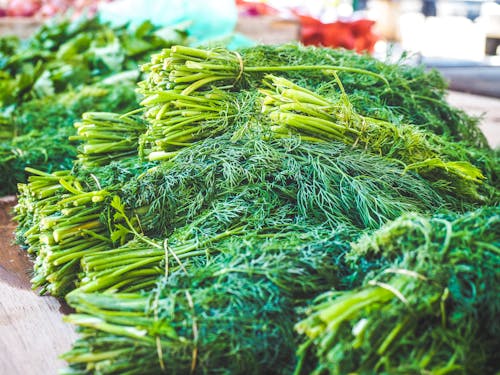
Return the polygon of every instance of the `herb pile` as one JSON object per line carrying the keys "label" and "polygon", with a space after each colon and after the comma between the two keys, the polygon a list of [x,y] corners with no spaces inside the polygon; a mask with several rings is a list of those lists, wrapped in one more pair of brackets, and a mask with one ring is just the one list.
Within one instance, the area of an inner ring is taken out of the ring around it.
{"label": "herb pile", "polygon": [[42,292],[64,297],[76,312],[65,319],[80,327],[81,337],[64,357],[70,366],[62,373],[81,374],[147,373],[304,374],[451,372],[472,373],[475,369],[495,373],[498,330],[494,321],[499,312],[498,285],[500,210],[498,206],[498,157],[479,136],[476,121],[449,106],[444,99],[444,83],[438,75],[400,64],[391,65],[349,52],[287,45],[230,51],[219,48],[208,50],[175,46],[153,56],[143,67],[148,76],[137,86],[142,95],[141,108],[124,114],[92,110],[75,123],[77,134],[71,138],[81,142],[71,169],[48,172],[31,169],[27,184],[19,184],[17,239],[35,259],[33,285]]}
{"label": "herb pile", "polygon": [[55,20],[42,26],[34,36],[23,41],[10,37],[0,39],[0,173],[2,177],[0,195],[16,193],[16,183],[27,180],[23,169],[28,166],[49,172],[54,170],[71,168],[72,162],[76,155],[76,142],[68,140],[74,134],[73,123],[79,119],[83,113],[90,111],[107,111],[123,113],[136,108],[138,99],[135,89],[139,78],[138,65],[148,60],[150,54],[175,43],[184,43],[185,33],[172,30],[167,36],[147,21],[133,30],[125,26],[113,27],[94,18],[82,18],[76,21]]}
{"label": "herb pile", "polygon": [[500,309],[499,298],[500,288],[498,283],[500,260],[500,208],[489,207],[462,214],[440,214],[429,218],[414,213],[405,215],[370,234],[366,234],[352,245],[352,250],[345,256],[353,263],[349,266],[358,270],[368,263],[370,269],[360,287],[354,290],[328,292],[318,297],[313,305],[308,308],[308,317],[295,327],[310,339],[301,349],[305,356],[309,345],[313,346],[312,353],[319,359],[315,373],[337,374],[374,372],[379,373],[416,373],[424,369],[432,373],[495,373],[498,369],[496,349],[500,327],[495,317]]}

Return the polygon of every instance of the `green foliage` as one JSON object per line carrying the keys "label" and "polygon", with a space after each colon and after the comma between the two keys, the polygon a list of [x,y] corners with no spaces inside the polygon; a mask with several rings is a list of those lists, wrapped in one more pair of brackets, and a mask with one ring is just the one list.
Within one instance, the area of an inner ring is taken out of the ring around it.
{"label": "green foliage", "polygon": [[[205,50],[176,46],[159,53],[143,68],[149,75],[139,85],[143,108],[122,115],[105,110],[87,112],[77,124],[78,160],[71,170],[48,173],[31,169],[28,184],[19,184],[18,238],[35,258],[33,284],[45,292],[65,296],[77,312],[66,319],[80,327],[82,337],[64,357],[70,364],[65,374],[114,373],[287,374],[296,373],[407,373],[494,372],[497,324],[491,323],[498,314],[498,207],[477,206],[498,199],[498,155],[483,145],[481,139],[472,140],[474,121],[447,106],[442,78],[421,69],[385,64],[372,58],[344,52],[287,45],[256,48],[234,52],[223,49]],[[107,46],[95,46],[101,68],[120,65],[123,54],[115,53],[116,38]],[[84,34],[73,42],[54,41],[55,48],[63,55],[88,45]],[[478,186],[482,175],[484,171],[484,200],[478,199]],[[463,122],[447,123],[455,115]],[[139,52],[141,42],[130,48]]]}
{"label": "green foliage", "polygon": [[146,209],[147,213],[141,215],[141,228],[157,237],[168,235],[174,228],[192,220],[204,209],[232,203],[235,217],[260,218],[279,209],[284,218],[294,221],[305,219],[320,223],[325,222],[333,227],[340,224],[361,228],[376,228],[386,221],[408,211],[423,211],[446,206],[448,202],[440,197],[428,183],[411,173],[404,173],[401,167],[377,156],[371,156],[338,143],[318,144],[303,142],[293,138],[269,141],[252,138],[234,142],[226,136],[212,138],[183,150],[170,162],[164,163],[122,186],[122,198],[129,209]]}
{"label": "green foliage", "polygon": [[0,184],[0,196],[11,194],[15,192],[17,183],[26,180],[26,175],[25,168],[29,166],[50,172],[70,168],[76,155],[75,145],[68,142],[68,138],[72,131],[70,128],[61,128],[48,131],[41,132],[34,130],[21,136],[16,137],[10,142],[0,142],[0,174],[2,177],[2,184]]}
{"label": "green foliage", "polygon": [[[295,337],[293,333],[294,305],[299,301],[312,295],[331,283],[340,283],[335,275],[342,275],[342,265],[337,261],[346,250],[345,233],[316,228],[309,231],[303,227],[293,226],[276,233],[250,233],[230,237],[213,248],[223,247],[219,253],[179,259],[176,268],[169,268],[166,275],[160,278],[157,285],[148,295],[134,294],[89,294],[78,290],[67,295],[68,302],[80,312],[68,317],[67,321],[80,325],[82,334],[96,339],[79,340],[73,350],[63,356],[71,365],[70,372],[87,373],[89,368],[104,374],[120,372],[141,373],[160,373],[164,371],[173,373],[276,374],[291,374],[294,364]],[[137,363],[144,363],[144,367],[138,368]]]}
{"label": "green foliage", "polygon": [[0,116],[0,142],[4,140],[12,139],[13,138],[15,133],[15,129],[14,125],[10,120],[8,117]]}
{"label": "green foliage", "polygon": [[309,316],[296,325],[297,330],[310,338],[302,349],[302,355],[311,355],[317,358],[316,374],[366,373],[370,372],[402,374],[426,371],[433,373],[494,373],[498,368],[495,349],[500,328],[496,318],[500,310],[498,281],[500,261],[500,211],[498,207],[486,207],[460,215],[450,214],[427,217],[414,214],[405,215],[370,234],[366,234],[354,244],[348,257],[356,269],[363,263],[370,263],[372,268],[365,276],[362,287],[348,291],[327,293],[319,297],[307,311]]}
{"label": "green foliage", "polygon": [[148,59],[151,52],[156,52],[175,43],[182,43],[187,36],[182,31],[170,33],[174,40],[166,40],[156,33],[158,29],[147,21],[133,29],[127,26],[114,27],[95,18],[82,18],[78,20],[53,20],[42,26],[38,32],[26,41],[20,42],[12,38],[0,38],[0,171],[2,175],[0,195],[13,194],[16,190],[16,182],[26,182],[24,170],[26,166],[50,172],[58,168],[71,168],[71,160],[76,156],[75,143],[68,141],[68,136],[75,134],[69,129],[86,112],[98,112],[102,111],[123,113],[136,109],[137,97],[134,84],[140,75],[136,67]]}
{"label": "green foliage", "polygon": [[58,93],[87,84],[92,84],[114,74],[127,70],[134,69],[149,58],[149,54],[176,43],[183,43],[186,34],[180,30],[174,40],[166,40],[155,33],[159,29],[147,21],[133,29],[126,26],[114,27],[95,18],[83,17],[77,20],[53,20],[46,23],[29,39],[21,44],[14,45],[8,41],[3,42],[5,50],[10,53],[3,65],[4,76],[0,77],[0,87],[11,88],[10,92],[2,89],[0,96],[0,106],[17,105],[28,100]]}

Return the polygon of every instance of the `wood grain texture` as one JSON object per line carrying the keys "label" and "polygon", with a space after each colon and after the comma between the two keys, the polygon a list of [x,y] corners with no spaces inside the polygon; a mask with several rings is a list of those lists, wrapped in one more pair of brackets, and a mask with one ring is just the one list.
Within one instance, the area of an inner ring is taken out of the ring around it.
{"label": "wood grain texture", "polygon": [[73,327],[63,322],[62,318],[65,307],[56,299],[52,297],[41,297],[35,292],[31,290],[29,281],[32,265],[26,254],[18,247],[13,244],[13,232],[15,227],[8,213],[15,201],[11,198],[0,198],[0,375],[51,375],[56,374],[58,369],[65,366],[64,361],[57,359],[60,354],[70,349],[72,342],[77,338]]}

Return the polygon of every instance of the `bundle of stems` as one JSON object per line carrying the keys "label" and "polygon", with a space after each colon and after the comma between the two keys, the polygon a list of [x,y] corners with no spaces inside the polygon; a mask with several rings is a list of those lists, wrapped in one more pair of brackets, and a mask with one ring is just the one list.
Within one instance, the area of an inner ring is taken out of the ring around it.
{"label": "bundle of stems", "polygon": [[82,115],[82,120],[74,124],[77,130],[77,135],[71,136],[70,140],[84,142],[78,148],[78,153],[77,158],[82,165],[87,167],[102,166],[110,163],[110,162],[137,155],[139,136],[146,131],[146,124],[139,118],[131,116],[126,117],[115,113],[103,112],[87,112]]}
{"label": "bundle of stems", "polygon": [[354,110],[340,80],[336,77],[340,92],[339,99],[329,100],[284,78],[267,74],[264,84],[269,88],[259,90],[264,95],[262,110],[275,125],[270,128],[277,137],[286,137],[297,133],[305,140],[318,142],[335,140],[350,146],[358,147],[389,158],[399,160],[404,163],[406,170],[413,170],[433,182],[439,187],[456,195],[463,195],[477,201],[482,201],[487,198],[480,195],[479,188],[484,178],[480,169],[463,159],[455,159],[460,156],[451,144],[447,147],[447,143],[431,133],[411,125],[397,124],[361,115]]}
{"label": "bundle of stems", "polygon": [[58,171],[53,173],[48,173],[31,168],[27,168],[25,172],[30,173],[27,184],[18,184],[18,202],[14,209],[16,214],[15,219],[18,224],[16,231],[17,242],[28,246],[28,253],[35,256],[38,254],[40,244],[39,240],[40,232],[39,224],[42,217],[51,215],[57,211],[57,203],[60,199],[60,196],[64,193],[65,189],[61,183],[63,179],[67,185],[75,183],[75,179],[69,170]]}
{"label": "bundle of stems", "polygon": [[275,367],[290,367],[293,362],[292,309],[288,300],[280,296],[276,287],[270,282],[254,280],[236,272],[225,277],[226,281],[205,281],[197,279],[197,287],[173,288],[167,285],[148,296],[137,294],[94,294],[70,293],[67,298],[69,304],[80,312],[64,318],[67,322],[79,326],[82,338],[76,341],[72,350],[61,357],[72,366],[61,373],[76,374],[120,374],[194,373],[207,374],[213,373],[240,374],[285,373],[284,369],[274,372]]}
{"label": "bundle of stems", "polygon": [[231,95],[223,91],[216,89],[199,93],[195,92],[188,95],[178,93],[174,90],[160,91],[148,97],[140,103],[147,108],[145,115],[150,125],[147,132],[141,138],[141,152],[151,160],[162,160],[171,158],[176,155],[176,150],[188,146],[198,140],[203,139],[222,133],[227,130],[228,120],[237,113]]}
{"label": "bundle of stems", "polygon": [[[66,207],[62,205],[57,212],[52,215],[41,218],[39,240],[41,245],[34,264],[34,276],[31,280],[33,288],[42,287],[41,294],[48,292],[55,296],[63,296],[78,284],[78,274],[81,270],[80,259],[85,253],[102,252],[113,246],[107,235],[107,228],[101,222],[99,218],[103,207],[98,204],[86,204],[80,203],[75,207]],[[84,193],[65,198],[65,205],[69,197],[76,200],[85,198]],[[105,192],[90,192],[99,199]]]}
{"label": "bundle of stems", "polygon": [[370,234],[366,234],[355,243],[347,257],[355,269],[369,262],[373,269],[366,275],[363,287],[347,291],[333,291],[323,294],[307,310],[308,316],[296,325],[296,329],[308,338],[300,350],[302,356],[312,355],[318,359],[315,374],[378,373],[494,373],[498,368],[496,345],[500,328],[496,317],[500,311],[498,272],[500,264],[500,208],[486,207],[462,215],[452,214],[427,217],[414,214],[405,215]]}
{"label": "bundle of stems", "polygon": [[[116,211],[114,219],[121,219],[126,223],[117,225],[115,231],[111,233],[111,239],[123,236],[128,232],[134,238],[124,245],[114,249],[103,252],[99,249],[85,252],[82,259],[82,268],[85,275],[81,281],[79,290],[84,292],[111,291],[128,292],[151,289],[159,277],[167,272],[182,266],[182,262],[201,255],[207,255],[221,251],[218,242],[243,231],[244,226],[229,228],[213,234],[193,235],[192,230],[199,223],[193,223],[164,239],[152,239],[139,232],[132,220],[128,218],[125,209],[117,195],[111,204]],[[210,228],[213,232],[215,228]]]}
{"label": "bundle of stems", "polygon": [[[387,83],[384,78],[373,72],[351,67],[306,65],[296,66],[291,65],[271,66],[246,66],[240,53],[221,48],[210,50],[205,50],[181,46],[174,46],[152,57],[152,61],[141,68],[148,73],[148,78],[139,84],[139,91],[145,98],[140,104],[145,107],[145,116],[152,125],[141,142],[151,161],[171,158],[179,147],[184,147],[197,140],[203,139],[224,132],[238,112],[238,107],[231,92],[233,88],[239,90],[245,86],[244,80],[260,80],[260,72],[278,71],[333,70],[369,75]],[[257,72],[257,78],[250,77]]]}
{"label": "bundle of stems", "polygon": [[[175,46],[151,57],[152,61],[141,68],[148,73],[148,78],[139,84],[139,91],[146,97],[140,104],[145,107],[145,116],[151,125],[141,140],[142,151],[148,156],[149,160],[159,160],[171,158],[175,155],[175,150],[189,145],[194,142],[220,133],[226,130],[228,119],[235,114],[236,110],[232,102],[231,95],[224,91],[205,86],[209,83],[229,79],[233,76],[232,68],[227,67],[229,51],[208,51],[180,46]],[[220,69],[213,70],[190,66],[206,60],[213,60],[214,64],[220,63]]]}
{"label": "bundle of stems", "polygon": [[[430,70],[424,65],[415,65],[408,54],[403,53],[399,60],[384,61],[366,54],[361,54],[342,49],[324,48],[294,44],[286,44],[277,46],[261,45],[239,50],[247,66],[301,66],[330,64],[336,66],[350,67],[370,71],[382,76],[389,82],[389,86],[379,79],[365,74],[355,74],[345,71],[338,71],[346,91],[356,111],[364,116],[381,119],[393,123],[411,124],[430,131],[455,142],[464,142],[476,148],[480,148],[486,151],[489,147],[486,138],[479,127],[479,118],[470,116],[449,104],[446,96],[448,84],[437,70]],[[338,90],[326,74],[320,71],[295,71],[281,71],[279,75],[327,97],[336,96]],[[255,84],[253,78],[257,78],[258,74],[252,74],[252,81],[247,83],[253,87],[260,88],[260,81]]]}
{"label": "bundle of stems", "polygon": [[84,293],[80,290],[73,291],[67,296],[68,303],[77,310],[77,314],[68,316],[66,320],[79,326],[83,336],[63,358],[72,365],[66,373],[80,374],[93,373],[166,373],[235,374],[291,374],[295,360],[294,349],[296,341],[293,330],[295,304],[339,281],[344,266],[338,261],[348,248],[341,230],[335,232],[326,228],[291,226],[279,233],[248,233],[228,238],[224,246],[224,251],[212,256],[201,255],[188,262],[181,260],[182,267],[168,270],[154,289],[147,293]]}
{"label": "bundle of stems", "polygon": [[[63,296],[70,290],[74,288],[78,281],[77,275],[80,270],[80,259],[86,252],[103,251],[111,246],[111,241],[107,235],[108,229],[100,220],[104,201],[109,193],[105,190],[95,191],[85,191],[79,182],[67,171],[51,174],[34,170],[28,170],[35,175],[30,177],[29,183],[21,186],[22,195],[16,208],[18,220],[21,226],[18,236],[28,247],[28,252],[35,257],[34,266],[34,275],[31,281],[34,288],[40,288],[42,294],[48,292],[55,296]],[[38,199],[32,200],[33,195]]]}
{"label": "bundle of stems", "polygon": [[1,115],[0,116],[0,141],[7,140],[8,140],[14,137],[15,131],[15,126],[12,120],[8,118]]}

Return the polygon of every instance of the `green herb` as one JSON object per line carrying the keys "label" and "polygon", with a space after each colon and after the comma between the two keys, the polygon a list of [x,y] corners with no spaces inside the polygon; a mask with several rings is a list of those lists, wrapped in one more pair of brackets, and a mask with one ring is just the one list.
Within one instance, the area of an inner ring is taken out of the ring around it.
{"label": "green herb", "polygon": [[342,274],[342,265],[334,262],[345,249],[342,233],[316,229],[311,233],[300,229],[276,233],[248,234],[229,238],[222,244],[224,251],[212,257],[208,254],[189,259],[179,259],[175,269],[170,268],[149,294],[91,294],[74,291],[66,297],[70,305],[77,309],[78,313],[67,317],[67,321],[80,326],[81,333],[87,337],[78,341],[73,349],[62,357],[72,365],[68,372],[79,373],[100,372],[104,374],[117,372],[128,373],[159,373],[163,371],[175,373],[203,373],[260,374],[264,373],[291,374],[295,360],[293,353],[296,339],[293,333],[294,303],[323,289],[326,282],[338,282],[333,273]]}
{"label": "green herb", "polygon": [[85,112],[82,117],[82,121],[74,124],[77,129],[77,135],[69,138],[71,140],[79,140],[84,142],[79,148],[78,158],[80,163],[86,166],[95,166],[108,164],[112,161],[137,155],[137,150],[139,137],[145,130],[145,124],[139,119],[124,117],[114,113],[104,112]]}
{"label": "green herb", "polygon": [[[424,65],[413,66],[406,53],[395,63],[384,62],[365,54],[361,55],[354,52],[340,49],[321,48],[288,44],[277,46],[269,46],[263,45],[241,50],[240,53],[244,58],[245,65],[252,66],[297,65],[331,65],[357,68],[370,71],[382,76],[389,82],[389,86],[365,74],[351,74],[347,72],[336,71],[355,110],[362,115],[387,121],[396,124],[410,124],[427,129],[440,136],[457,141],[462,141],[473,147],[489,149],[488,144],[484,135],[478,127],[478,118],[473,118],[448,104],[446,100],[447,83],[437,70],[428,71]],[[323,72],[308,71],[306,75],[301,71],[289,71],[278,74],[301,86],[323,95],[328,99],[338,97],[338,90],[333,79],[328,79]],[[267,72],[263,71],[260,75],[254,75],[255,79],[261,80]],[[261,85],[253,83],[253,88]]]}
{"label": "green herb", "polygon": [[327,140],[336,140],[346,144],[363,148],[384,156],[402,161],[408,170],[414,170],[442,187],[458,195],[465,195],[475,200],[482,200],[486,198],[479,195],[478,189],[484,177],[479,169],[463,159],[454,159],[460,156],[454,147],[430,133],[422,131],[411,125],[396,125],[385,121],[359,115],[353,108],[341,82],[337,79],[341,95],[337,101],[330,101],[283,78],[269,75],[264,83],[270,88],[261,90],[265,97],[263,101],[263,110],[276,125],[270,129],[279,136],[288,136],[291,131],[306,135],[306,139],[314,141]]}
{"label": "green herb", "polygon": [[498,279],[498,268],[500,264],[500,211],[496,206],[458,215],[437,215],[431,218],[417,215],[406,215],[359,239],[348,256],[356,268],[368,263],[373,268],[366,276],[361,288],[348,291],[332,291],[321,296],[307,309],[308,317],[296,325],[297,330],[309,337],[300,350],[302,356],[312,355],[318,361],[315,374],[363,373],[367,372],[400,373],[428,372],[437,373],[493,373],[497,370],[495,346],[500,328],[496,318],[500,309]]}
{"label": "green herb", "polygon": [[[443,79],[417,68],[386,64],[371,58],[338,51],[287,45],[232,51],[220,48],[208,50],[177,46],[164,50],[143,67],[149,75],[139,85],[143,105],[123,115],[104,108],[88,111],[76,125],[79,134],[71,138],[82,142],[71,170],[46,172],[28,168],[29,183],[19,185],[17,238],[35,259],[34,286],[67,299],[77,313],[66,318],[80,327],[82,337],[64,357],[71,365],[64,373],[274,373],[467,372],[494,372],[497,324],[491,323],[498,314],[498,207],[498,155],[473,137],[476,122],[445,104]],[[110,37],[110,45],[90,44],[88,48],[100,56],[95,65],[104,71],[120,65],[123,55],[116,47],[119,38]],[[87,46],[87,36],[69,41],[54,39],[54,50],[63,55]],[[55,69],[62,79],[65,66]],[[130,48],[140,52],[141,42]]]}

